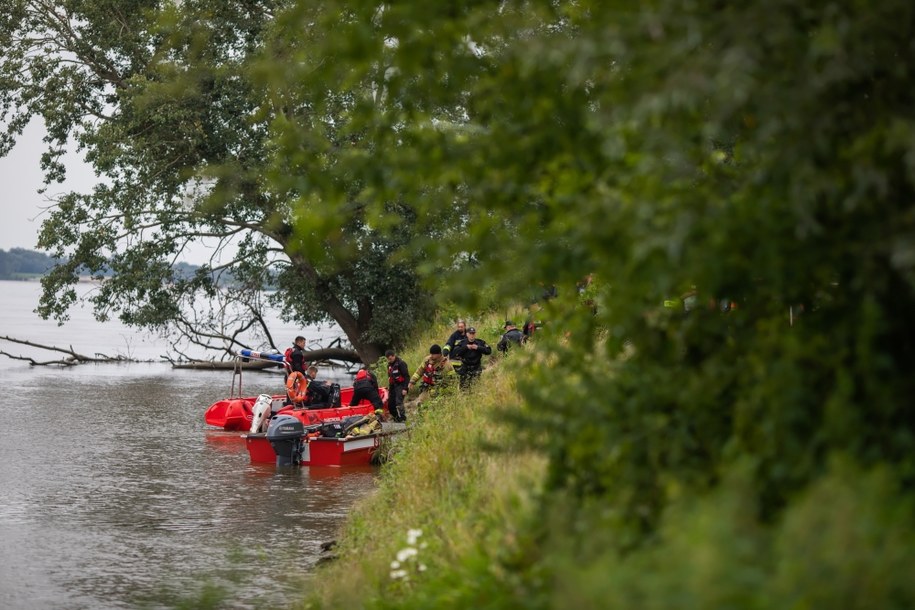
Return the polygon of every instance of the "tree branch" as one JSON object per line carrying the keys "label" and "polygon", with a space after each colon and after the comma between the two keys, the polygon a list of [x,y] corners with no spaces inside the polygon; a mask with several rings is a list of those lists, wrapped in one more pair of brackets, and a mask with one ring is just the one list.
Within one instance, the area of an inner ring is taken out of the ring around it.
{"label": "tree branch", "polygon": [[86,363],[129,362],[142,362],[139,360],[124,356],[117,356],[113,357],[98,353],[91,357],[75,352],[72,346],[65,348],[41,344],[8,336],[0,336],[0,340],[4,340],[13,343],[50,351],[66,354],[67,358],[58,360],[38,361],[31,357],[11,354],[0,350],[0,355],[6,356],[12,359],[27,361],[33,366],[44,366],[48,365],[71,366]]}

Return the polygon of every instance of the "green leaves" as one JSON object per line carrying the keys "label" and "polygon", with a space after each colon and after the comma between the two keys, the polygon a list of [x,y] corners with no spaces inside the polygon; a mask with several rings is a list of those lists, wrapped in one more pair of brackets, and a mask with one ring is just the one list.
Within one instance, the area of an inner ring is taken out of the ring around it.
{"label": "green leaves", "polygon": [[[282,95],[320,123],[338,102],[346,121],[333,124],[332,146],[315,148],[323,179],[308,181],[309,196],[338,202],[338,212],[356,200],[385,234],[398,224],[381,220],[389,202],[414,211],[420,235],[409,235],[403,247],[423,262],[416,267],[464,307],[474,306],[479,284],[495,286],[496,307],[516,303],[541,286],[557,285],[560,296],[538,314],[551,321],[536,347],[551,357],[531,362],[526,390],[533,429],[552,422],[580,432],[551,439],[553,485],[587,496],[607,497],[649,532],[674,488],[707,489],[725,464],[747,457],[754,464],[762,514],[775,515],[794,492],[819,476],[828,451],[845,447],[865,463],[885,461],[912,473],[909,407],[913,351],[910,315],[913,297],[908,251],[912,234],[912,166],[908,144],[915,108],[907,78],[915,64],[909,37],[915,10],[901,1],[871,11],[858,3],[748,3],[716,9],[673,2],[467,3],[436,9],[409,0],[380,10],[366,3],[308,5],[309,32],[340,31],[339,37],[312,36],[300,48],[302,69],[283,67]],[[312,158],[303,153],[321,132],[310,122],[291,121],[282,125],[280,158],[302,160],[292,173],[306,175]],[[575,283],[592,272],[601,286],[596,312],[572,299]],[[665,310],[661,304],[694,289],[690,312]],[[306,19],[300,6],[287,25]]]}
{"label": "green leaves", "polygon": [[[60,7],[30,2],[12,4],[0,23],[0,36],[11,44],[0,64],[0,117],[8,131],[0,146],[2,153],[33,115],[46,123],[49,148],[42,161],[47,181],[63,181],[65,169],[60,161],[66,146],[77,143],[100,176],[100,185],[91,193],[63,197],[42,231],[41,244],[73,263],[47,282],[42,313],[63,316],[68,302],[59,307],[53,302],[75,279],[80,264],[91,270],[107,264],[119,270],[119,279],[110,282],[96,312],[103,317],[118,309],[129,323],[154,326],[186,322],[177,315],[183,305],[208,288],[205,282],[174,281],[171,270],[189,246],[201,240],[214,247],[213,268],[231,268],[248,283],[274,280],[267,268],[290,277],[277,303],[301,323],[335,320],[367,361],[374,361],[384,348],[407,334],[428,301],[409,264],[397,264],[389,259],[409,216],[396,211],[396,201],[370,206],[356,195],[370,154],[358,145],[361,128],[350,121],[352,110],[364,101],[350,92],[316,88],[300,99],[276,88],[268,95],[265,84],[284,82],[283,75],[274,80],[267,65],[295,74],[294,68],[315,69],[302,42],[328,39],[329,31],[312,26],[289,29],[289,19],[274,16],[289,3],[269,1],[237,4],[204,0],[175,3],[70,2]],[[380,294],[389,287],[400,289],[408,303],[398,315],[374,315]],[[288,124],[314,129],[301,138],[270,133]]]}

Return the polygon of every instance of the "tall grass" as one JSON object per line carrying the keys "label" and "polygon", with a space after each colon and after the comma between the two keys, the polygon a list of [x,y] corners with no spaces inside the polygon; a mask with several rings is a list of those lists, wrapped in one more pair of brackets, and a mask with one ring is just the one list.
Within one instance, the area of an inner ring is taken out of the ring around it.
{"label": "tall grass", "polygon": [[[514,354],[487,370],[473,391],[442,396],[411,418],[409,432],[382,471],[378,490],[355,507],[338,543],[339,558],[313,574],[303,608],[340,608],[635,609],[804,609],[808,608],[907,609],[915,605],[915,500],[890,468],[864,470],[837,456],[828,472],[791,502],[775,523],[760,517],[750,464],[732,464],[721,475],[721,482],[710,494],[682,488],[662,519],[654,540],[622,554],[616,539],[622,535],[613,497],[583,499],[545,491],[546,460],[518,442],[508,421],[523,414],[515,381],[525,354]],[[426,346],[405,352],[417,363]],[[476,327],[498,324],[486,319]],[[438,341],[423,336],[421,345]]]}
{"label": "tall grass", "polygon": [[[378,490],[355,507],[337,545],[338,559],[318,571],[312,580],[307,607],[391,607],[404,603],[441,604],[457,594],[473,596],[471,583],[478,580],[478,572],[488,573],[490,578],[499,578],[496,556],[509,554],[522,543],[522,527],[533,513],[545,468],[544,459],[517,446],[510,429],[498,414],[519,404],[511,367],[501,363],[486,370],[473,390],[446,394],[427,404],[410,418],[410,429],[391,459],[384,465]],[[403,352],[412,369],[417,367],[423,348]],[[419,344],[426,346],[437,340],[423,336]],[[409,558],[398,563],[398,553]],[[462,577],[474,573],[470,583]],[[410,529],[415,539],[408,545]]]}

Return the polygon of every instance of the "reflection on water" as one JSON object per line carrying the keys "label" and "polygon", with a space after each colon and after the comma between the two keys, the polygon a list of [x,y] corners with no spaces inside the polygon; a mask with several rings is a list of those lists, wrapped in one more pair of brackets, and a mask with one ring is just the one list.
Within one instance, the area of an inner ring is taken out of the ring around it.
{"label": "reflection on water", "polygon": [[[226,393],[230,372],[174,371],[161,364],[103,365],[60,369],[0,368],[5,397],[0,410],[0,540],[0,608],[132,608],[147,600],[163,600],[169,591],[189,597],[204,581],[231,586],[230,607],[286,607],[301,597],[301,578],[318,560],[321,543],[332,538],[353,502],[373,489],[376,473],[375,468],[281,468],[250,464],[241,434],[208,429],[202,420],[205,408]],[[245,374],[246,393],[278,392],[280,381],[276,375]]]}

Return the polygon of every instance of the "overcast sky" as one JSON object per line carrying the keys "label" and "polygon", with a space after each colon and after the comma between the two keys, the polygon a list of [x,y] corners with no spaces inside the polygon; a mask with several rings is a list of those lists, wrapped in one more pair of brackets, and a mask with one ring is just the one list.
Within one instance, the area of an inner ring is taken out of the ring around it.
{"label": "overcast sky", "polygon": [[[12,248],[23,248],[37,251],[37,241],[42,222],[47,216],[48,198],[70,191],[89,192],[98,180],[91,168],[82,159],[82,155],[71,151],[66,155],[67,181],[63,184],[53,184],[44,195],[37,192],[43,187],[43,177],[40,167],[40,158],[46,147],[42,139],[46,133],[40,121],[33,121],[24,131],[13,150],[5,157],[0,158],[0,238],[0,249],[8,251]],[[180,259],[193,264],[202,264],[209,261],[215,244],[203,243],[187,249]]]}
{"label": "overcast sky", "polygon": [[43,185],[40,157],[44,149],[43,136],[45,132],[41,123],[33,121],[21,135],[16,146],[7,156],[0,159],[0,197],[3,212],[0,224],[0,249],[7,250],[14,247],[35,249],[41,224],[45,216],[41,211],[48,206],[48,196],[71,190],[89,191],[95,182],[95,176],[89,167],[83,163],[78,155],[71,153],[67,156],[68,180],[64,185],[53,185],[45,196],[37,192]]}

